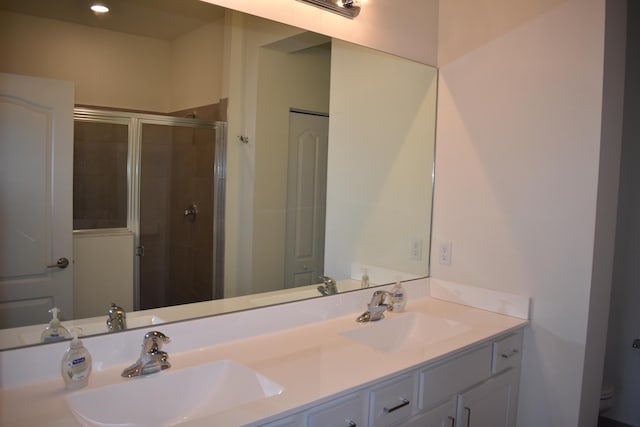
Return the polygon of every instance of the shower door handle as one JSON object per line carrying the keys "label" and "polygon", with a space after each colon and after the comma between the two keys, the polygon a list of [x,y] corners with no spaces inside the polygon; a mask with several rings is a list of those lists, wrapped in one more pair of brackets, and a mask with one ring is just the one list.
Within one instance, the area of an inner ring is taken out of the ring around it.
{"label": "shower door handle", "polygon": [[195,221],[197,213],[197,205],[194,203],[184,211],[184,216],[188,218],[191,221]]}

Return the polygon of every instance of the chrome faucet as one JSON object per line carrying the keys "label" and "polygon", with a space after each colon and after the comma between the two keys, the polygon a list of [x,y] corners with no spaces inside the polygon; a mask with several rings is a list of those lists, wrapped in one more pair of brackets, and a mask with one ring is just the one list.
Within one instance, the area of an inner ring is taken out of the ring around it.
{"label": "chrome faucet", "polygon": [[337,294],[337,286],[335,280],[328,276],[318,276],[323,281],[323,285],[318,286],[317,289],[323,296],[325,296]]}
{"label": "chrome faucet", "polygon": [[387,310],[392,310],[392,306],[391,301],[392,297],[392,293],[382,290],[378,290],[373,293],[370,303],[368,305],[368,310],[358,317],[356,321],[360,323],[365,323],[371,321],[377,321],[384,318],[384,312]]}
{"label": "chrome faucet", "polygon": [[108,318],[106,322],[108,330],[111,332],[115,331],[119,331],[127,329],[126,320],[126,313],[124,309],[118,306],[114,303],[111,303],[108,312]]}
{"label": "chrome faucet", "polygon": [[170,338],[158,331],[153,331],[145,334],[143,341],[141,354],[139,358],[135,363],[124,370],[121,375],[129,378],[138,376],[142,376],[155,373],[172,367],[168,361],[168,354],[161,350],[163,344],[170,342]]}

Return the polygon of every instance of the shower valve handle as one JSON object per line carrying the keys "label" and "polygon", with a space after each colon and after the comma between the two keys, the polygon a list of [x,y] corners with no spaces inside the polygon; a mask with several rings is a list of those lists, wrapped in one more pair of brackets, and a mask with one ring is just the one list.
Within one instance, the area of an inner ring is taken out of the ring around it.
{"label": "shower valve handle", "polygon": [[640,349],[640,338],[638,338],[634,340],[632,344],[632,347],[636,349]]}
{"label": "shower valve handle", "polygon": [[188,218],[190,221],[194,221],[196,217],[197,213],[197,205],[194,203],[184,211],[184,216]]}

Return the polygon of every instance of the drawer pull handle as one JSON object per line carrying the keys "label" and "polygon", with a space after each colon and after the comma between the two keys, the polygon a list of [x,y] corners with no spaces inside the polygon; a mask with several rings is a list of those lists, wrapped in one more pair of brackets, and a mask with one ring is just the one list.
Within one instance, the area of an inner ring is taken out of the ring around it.
{"label": "drawer pull handle", "polygon": [[448,418],[451,422],[451,427],[455,427],[455,418],[451,416],[448,416]]}
{"label": "drawer pull handle", "polygon": [[402,398],[404,399],[401,399],[401,403],[391,408],[384,407],[383,409],[385,413],[391,413],[397,410],[410,404],[410,401],[406,399]]}
{"label": "drawer pull handle", "polygon": [[519,353],[518,349],[513,349],[510,354],[502,353],[501,356],[504,359],[508,359],[518,354]]}
{"label": "drawer pull handle", "polygon": [[348,422],[347,427],[357,427],[356,421],[355,423],[353,420],[348,419],[344,421]]}

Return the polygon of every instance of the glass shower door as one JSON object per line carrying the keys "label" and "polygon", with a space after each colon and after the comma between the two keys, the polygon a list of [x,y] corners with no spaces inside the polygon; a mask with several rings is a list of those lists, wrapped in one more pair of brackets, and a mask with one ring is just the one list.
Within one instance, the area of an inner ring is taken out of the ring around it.
{"label": "glass shower door", "polygon": [[210,300],[219,297],[214,290],[215,261],[214,226],[214,176],[215,170],[216,128],[173,123],[141,122],[139,209],[139,309],[145,309]]}

